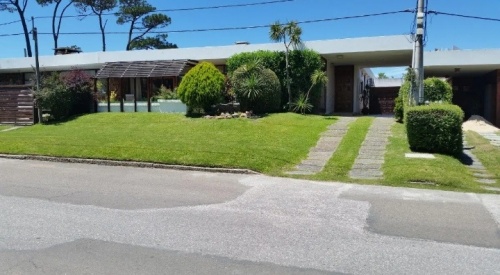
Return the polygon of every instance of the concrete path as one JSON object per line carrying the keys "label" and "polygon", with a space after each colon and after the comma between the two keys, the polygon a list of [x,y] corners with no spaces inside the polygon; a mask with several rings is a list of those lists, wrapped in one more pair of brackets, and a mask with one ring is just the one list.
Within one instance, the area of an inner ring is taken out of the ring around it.
{"label": "concrete path", "polygon": [[[487,171],[487,170],[478,158],[474,155],[470,149],[464,149],[464,155],[462,161],[473,173],[476,182],[480,183],[484,189],[492,191],[496,191],[500,192],[500,189],[495,187],[489,186],[496,183],[495,177]],[[468,144],[464,136],[463,140],[464,148],[468,148]]]}
{"label": "concrete path", "polygon": [[383,176],[382,166],[384,162],[384,157],[386,149],[386,145],[388,144],[388,138],[391,134],[391,127],[395,122],[393,117],[376,117],[372,124],[359,151],[358,155],[350,172],[349,176],[354,179],[381,179]]}
{"label": "concrete path", "polygon": [[21,126],[13,126],[13,127],[2,130],[0,130],[0,132],[6,132],[16,130],[21,128]]}
{"label": "concrete path", "polygon": [[498,133],[492,132],[488,133],[484,132],[479,133],[478,131],[478,135],[479,134],[486,139],[488,139],[492,145],[499,147],[500,147],[500,136]]}
{"label": "concrete path", "polygon": [[489,195],[336,183],[319,183],[311,181],[269,177],[265,176],[173,171],[144,168],[116,167],[0,159],[0,274],[302,274],[498,274],[500,270],[500,195]]}
{"label": "concrete path", "polygon": [[315,147],[312,147],[306,159],[296,166],[295,170],[288,172],[288,174],[297,175],[311,175],[320,172],[324,167],[338,147],[342,139],[347,132],[349,124],[356,120],[356,117],[346,117],[339,117],[337,122],[329,126],[327,131],[322,134]]}

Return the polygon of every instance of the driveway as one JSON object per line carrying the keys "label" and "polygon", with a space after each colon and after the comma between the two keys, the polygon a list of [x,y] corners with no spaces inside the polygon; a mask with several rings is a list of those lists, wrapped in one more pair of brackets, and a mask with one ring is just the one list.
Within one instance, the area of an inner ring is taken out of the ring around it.
{"label": "driveway", "polygon": [[41,274],[80,273],[169,274],[375,274],[499,274],[500,268],[500,196],[334,183],[320,183],[271,177],[133,168],[0,159],[0,274],[34,273]]}

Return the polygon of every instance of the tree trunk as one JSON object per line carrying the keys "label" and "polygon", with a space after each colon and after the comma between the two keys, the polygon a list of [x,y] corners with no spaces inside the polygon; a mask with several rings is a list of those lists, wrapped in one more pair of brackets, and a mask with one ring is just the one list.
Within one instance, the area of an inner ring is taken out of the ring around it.
{"label": "tree trunk", "polygon": [[288,105],[288,110],[291,111],[292,109],[292,101],[291,86],[289,72],[289,52],[287,47],[286,49],[286,69],[286,73],[287,89],[289,98]]}
{"label": "tree trunk", "polygon": [[102,19],[102,15],[100,14],[98,15],[99,19],[99,23],[101,32],[102,41],[103,51],[104,53],[106,50],[105,32],[105,26],[103,24]]}
{"label": "tree trunk", "polygon": [[18,11],[23,28],[26,44],[26,48],[28,57],[32,57],[32,53],[30,39],[29,33],[25,18],[24,13],[24,12],[18,4],[16,6],[17,11]]}

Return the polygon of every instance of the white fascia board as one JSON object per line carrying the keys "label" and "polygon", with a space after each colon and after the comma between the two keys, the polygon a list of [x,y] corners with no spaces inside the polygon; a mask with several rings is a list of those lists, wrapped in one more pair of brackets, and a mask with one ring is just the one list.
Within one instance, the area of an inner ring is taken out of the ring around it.
{"label": "white fascia board", "polygon": [[398,35],[396,36],[364,37],[360,38],[353,38],[333,40],[310,41],[305,43],[306,47],[314,50],[321,54],[338,54],[349,53],[372,52],[406,51],[410,51],[413,49],[413,45],[409,37],[402,35]]}
{"label": "white fascia board", "polygon": [[[107,62],[128,61],[168,60],[177,59],[189,59],[202,61],[204,60],[224,63],[230,57],[235,54],[245,52],[251,52],[260,50],[281,51],[285,49],[283,43],[268,43],[264,44],[234,45],[207,47],[185,48],[157,50],[119,51],[111,52],[98,52],[51,56],[44,56],[40,57],[40,67],[42,71],[59,70],[63,70],[72,68],[89,69],[99,69],[101,65]],[[311,49],[322,55],[343,53],[364,52],[376,52],[410,50],[412,49],[412,45],[404,35],[392,36],[373,37],[326,40],[308,41],[304,43],[305,48]],[[0,71],[9,72],[31,72],[35,64],[34,58],[26,58],[0,59]]]}
{"label": "white fascia board", "polygon": [[500,66],[500,49],[489,49],[485,50],[460,50],[440,51],[424,52],[424,67],[443,66],[451,66],[464,67],[468,66],[489,65],[496,65]]}

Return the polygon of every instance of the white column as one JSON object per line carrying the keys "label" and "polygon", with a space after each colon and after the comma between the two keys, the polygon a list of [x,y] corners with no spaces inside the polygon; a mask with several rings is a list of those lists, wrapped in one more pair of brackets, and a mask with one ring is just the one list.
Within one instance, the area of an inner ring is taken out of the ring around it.
{"label": "white column", "polygon": [[335,83],[334,74],[335,68],[333,64],[328,62],[327,67],[327,71],[326,71],[328,79],[328,81],[326,91],[326,100],[325,113],[328,114],[332,114],[334,111],[334,100],[335,90],[334,92]]}

